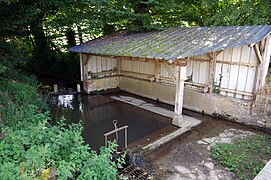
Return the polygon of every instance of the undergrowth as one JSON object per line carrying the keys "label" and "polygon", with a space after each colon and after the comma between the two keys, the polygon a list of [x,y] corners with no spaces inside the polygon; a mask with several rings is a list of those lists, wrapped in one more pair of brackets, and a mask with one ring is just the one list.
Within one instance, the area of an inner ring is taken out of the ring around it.
{"label": "undergrowth", "polygon": [[[51,177],[59,179],[116,179],[116,174],[117,168],[120,168],[124,161],[123,156],[115,161],[111,160],[113,154],[116,147],[116,143],[110,143],[108,148],[102,147],[99,154],[94,151],[90,151],[89,145],[86,145],[81,135],[82,127],[80,124],[76,124],[66,125],[64,119],[60,119],[57,125],[50,125],[50,115],[46,110],[46,106],[41,97],[37,91],[38,87],[38,82],[34,77],[24,73],[12,65],[14,58],[3,53],[0,56],[0,119],[4,122],[0,122],[0,176],[1,180],[12,179],[47,179]],[[6,51],[0,47],[2,53]]]}
{"label": "undergrowth", "polygon": [[251,138],[245,139],[241,139],[232,144],[223,143],[213,147],[211,153],[213,158],[215,158],[221,165],[226,166],[229,170],[233,172],[241,179],[253,179],[257,175],[267,162],[267,161],[271,159],[271,135],[258,135]]}

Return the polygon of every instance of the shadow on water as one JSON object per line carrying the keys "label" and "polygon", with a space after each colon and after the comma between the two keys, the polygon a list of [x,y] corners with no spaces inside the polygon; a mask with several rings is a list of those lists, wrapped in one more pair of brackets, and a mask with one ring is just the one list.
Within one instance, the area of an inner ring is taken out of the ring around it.
{"label": "shadow on water", "polygon": [[[128,144],[135,142],[135,141],[144,137],[168,125],[169,119],[151,112],[145,111],[139,108],[117,101],[105,96],[98,95],[94,96],[88,95],[60,95],[58,96],[53,96],[51,100],[51,110],[53,122],[54,124],[62,115],[66,119],[68,123],[79,123],[81,119],[84,128],[83,133],[83,137],[86,143],[90,145],[91,149],[99,151],[100,146],[104,145],[104,134],[114,129],[114,125],[112,123],[113,120],[117,119],[118,121],[117,127],[121,127],[128,124]],[[119,143],[120,147],[124,147],[124,131],[119,132]],[[115,138],[115,135],[113,135],[108,138],[111,140]]]}

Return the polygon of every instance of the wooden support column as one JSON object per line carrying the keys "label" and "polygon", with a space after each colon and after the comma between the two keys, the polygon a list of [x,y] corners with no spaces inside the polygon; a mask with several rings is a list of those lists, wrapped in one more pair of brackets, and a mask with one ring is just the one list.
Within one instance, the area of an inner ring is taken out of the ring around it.
{"label": "wooden support column", "polygon": [[80,53],[80,69],[81,77],[81,81],[85,80],[84,79],[83,65],[83,55],[84,54]]}
{"label": "wooden support column", "polygon": [[117,65],[118,75],[121,75],[122,73],[122,59],[121,58],[117,58]]}
{"label": "wooden support column", "polygon": [[87,54],[83,54],[82,57],[83,72],[83,81],[86,81],[88,78],[88,55]]}
{"label": "wooden support column", "polygon": [[186,78],[186,66],[180,66],[182,67],[178,67],[177,72],[177,79],[176,88],[175,101],[175,105],[174,114],[175,114],[173,118],[172,124],[177,126],[181,128],[183,116],[182,115],[183,102],[184,90],[184,82]]}
{"label": "wooden support column", "polygon": [[210,68],[209,83],[209,90],[210,88],[209,92],[212,93],[213,91],[213,84],[215,81],[215,75],[216,59],[218,58],[216,58],[218,54],[214,52],[210,52],[212,53],[208,53],[210,58]]}

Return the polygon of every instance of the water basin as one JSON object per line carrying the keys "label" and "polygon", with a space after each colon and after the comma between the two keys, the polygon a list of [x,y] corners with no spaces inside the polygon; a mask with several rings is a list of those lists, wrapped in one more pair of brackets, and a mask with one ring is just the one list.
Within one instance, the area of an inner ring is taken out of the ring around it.
{"label": "water basin", "polygon": [[[52,97],[51,110],[53,122],[57,121],[62,116],[64,116],[68,123],[77,123],[81,120],[84,128],[83,133],[83,137],[86,143],[90,145],[91,149],[98,151],[101,146],[105,144],[104,134],[114,129],[113,120],[118,120],[117,126],[120,127],[128,125],[128,144],[133,144],[137,142],[143,142],[142,139],[149,140],[148,136],[153,137],[156,131],[158,134],[170,126],[171,122],[170,118],[165,117],[128,104],[110,98],[106,96],[98,95],[93,96],[89,95],[59,95]],[[119,133],[119,143],[120,147],[124,147],[124,131]],[[111,135],[108,140],[115,139],[115,135]]]}

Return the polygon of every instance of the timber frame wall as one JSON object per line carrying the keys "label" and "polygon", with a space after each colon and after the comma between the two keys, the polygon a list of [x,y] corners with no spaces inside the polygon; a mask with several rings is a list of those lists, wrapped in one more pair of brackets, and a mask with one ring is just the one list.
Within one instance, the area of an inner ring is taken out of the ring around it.
{"label": "timber frame wall", "polygon": [[209,93],[215,92],[225,96],[241,99],[252,99],[256,95],[260,88],[264,85],[270,59],[271,49],[271,45],[270,36],[259,43],[223,50],[225,51],[213,52],[203,55],[190,57],[181,61],[177,61],[173,64],[167,63],[164,61],[145,59],[141,58],[112,57],[85,54],[81,54],[81,80],[84,84],[84,90],[88,92],[120,87],[120,77],[123,77],[141,80],[151,83],[160,83],[172,87],[176,87],[176,83],[178,79],[178,67],[186,65],[186,74],[187,78],[185,83],[185,87],[193,90],[201,92],[209,90]]}

